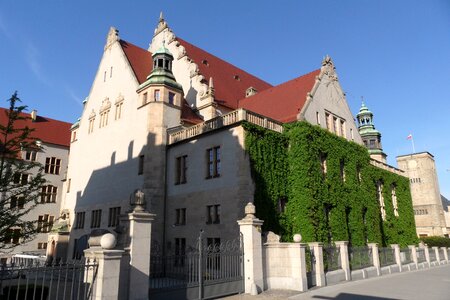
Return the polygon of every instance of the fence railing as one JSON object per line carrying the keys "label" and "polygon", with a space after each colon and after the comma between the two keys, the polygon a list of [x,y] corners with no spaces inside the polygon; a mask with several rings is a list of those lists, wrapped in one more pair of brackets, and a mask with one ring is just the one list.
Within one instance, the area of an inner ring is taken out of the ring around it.
{"label": "fence railing", "polygon": [[426,249],[421,248],[417,248],[416,252],[417,254],[417,259],[418,263],[421,263],[426,261],[425,250]]}
{"label": "fence railing", "polygon": [[241,121],[247,121],[251,123],[274,131],[281,132],[283,131],[282,123],[276,121],[252,112],[245,110],[241,108],[215,118],[206,121],[188,128],[186,128],[176,132],[170,133],[168,137],[168,144],[172,144],[219,128],[237,123]]}
{"label": "fence railing", "polygon": [[324,271],[327,272],[337,270],[341,268],[341,259],[340,248],[339,248],[332,246],[323,247]]}
{"label": "fence railing", "polygon": [[392,265],[396,263],[395,258],[395,250],[392,248],[382,247],[384,248],[379,248],[378,253],[379,251],[379,255],[380,265],[383,266],[387,266]]}
{"label": "fence railing", "polygon": [[43,300],[60,299],[92,299],[97,271],[97,262],[81,260],[80,261],[66,262],[64,263],[60,261],[52,264],[47,264],[37,261],[33,264],[5,264],[0,266],[0,299],[39,299]]}
{"label": "fence railing", "polygon": [[400,249],[400,259],[402,264],[408,264],[413,262],[412,253],[411,254],[411,249],[407,248],[404,248]]}
{"label": "fence railing", "polygon": [[349,253],[350,267],[353,270],[361,269],[372,266],[373,264],[372,249],[368,247],[362,246],[360,247],[349,247],[348,249]]}
{"label": "fence railing", "polygon": [[434,249],[430,248],[429,250],[429,254],[430,262],[436,261],[437,260],[436,253]]}

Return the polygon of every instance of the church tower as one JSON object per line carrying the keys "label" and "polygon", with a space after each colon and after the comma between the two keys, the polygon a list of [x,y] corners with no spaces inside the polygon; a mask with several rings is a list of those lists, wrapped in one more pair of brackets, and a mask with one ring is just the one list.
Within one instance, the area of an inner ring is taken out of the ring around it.
{"label": "church tower", "polygon": [[382,162],[386,164],[386,159],[387,155],[383,152],[382,148],[381,139],[381,133],[375,129],[373,122],[373,114],[367,107],[363,102],[359,111],[357,115],[358,127],[359,132],[364,144],[368,149],[371,158]]}

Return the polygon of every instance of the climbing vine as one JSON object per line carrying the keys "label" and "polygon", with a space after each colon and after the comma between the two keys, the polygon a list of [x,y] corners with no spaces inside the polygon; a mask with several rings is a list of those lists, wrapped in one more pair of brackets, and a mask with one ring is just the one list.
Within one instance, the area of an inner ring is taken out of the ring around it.
{"label": "climbing vine", "polygon": [[[255,183],[255,193],[254,198],[258,217],[264,220],[264,229],[273,231],[281,235],[284,240],[291,240],[294,233],[301,233],[304,242],[317,241],[327,243],[343,240],[350,241],[352,245],[363,245],[368,242],[376,242],[382,245],[398,243],[403,246],[417,242],[409,183],[407,178],[370,165],[370,158],[366,148],[330,133],[317,126],[304,122],[297,122],[285,126],[284,134],[278,133],[247,123],[243,125],[246,131],[245,146],[250,158],[253,179]],[[380,201],[376,185],[381,184],[385,215],[384,221],[381,214]],[[393,193],[396,198],[398,215],[394,212]]]}

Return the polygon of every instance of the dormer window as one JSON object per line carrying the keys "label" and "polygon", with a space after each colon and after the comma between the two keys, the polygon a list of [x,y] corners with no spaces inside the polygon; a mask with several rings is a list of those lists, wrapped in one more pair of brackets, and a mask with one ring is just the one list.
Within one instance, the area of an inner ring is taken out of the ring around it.
{"label": "dormer window", "polygon": [[209,66],[209,64],[207,60],[205,58],[203,61],[202,59],[202,64],[205,64],[203,65]]}
{"label": "dormer window", "polygon": [[238,81],[240,81],[240,79],[239,75],[234,75],[234,79]]}

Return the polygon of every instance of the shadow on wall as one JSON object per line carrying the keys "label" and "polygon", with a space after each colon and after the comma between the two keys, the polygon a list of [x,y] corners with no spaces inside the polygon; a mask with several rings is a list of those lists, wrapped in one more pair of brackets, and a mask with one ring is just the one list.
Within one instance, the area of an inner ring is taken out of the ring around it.
{"label": "shadow on wall", "polygon": [[[122,151],[123,149],[118,148],[109,153],[105,151],[104,155],[108,157],[109,165],[103,168],[94,170],[91,175],[83,191],[73,191],[76,195],[76,203],[72,217],[73,225],[69,231],[69,240],[58,243],[55,247],[65,251],[60,251],[56,250],[57,255],[64,259],[72,259],[81,257],[84,249],[88,247],[87,241],[92,231],[99,228],[106,229],[117,236],[116,226],[110,219],[109,215],[111,207],[121,207],[120,213],[123,214],[130,210],[130,197],[136,189],[144,189],[145,168],[144,165],[149,160],[148,156],[160,150],[159,148],[165,149],[165,146],[155,146],[155,139],[154,134],[150,133],[147,136],[147,144],[140,150],[138,155],[133,158],[134,146],[134,141],[130,141],[126,147],[127,159],[117,163],[117,153]],[[84,226],[77,228],[76,212],[84,212]],[[100,222],[92,222],[93,210],[101,210],[100,217]],[[148,209],[150,206],[151,197],[146,197],[147,205]],[[61,253],[65,252],[65,258]]]}

